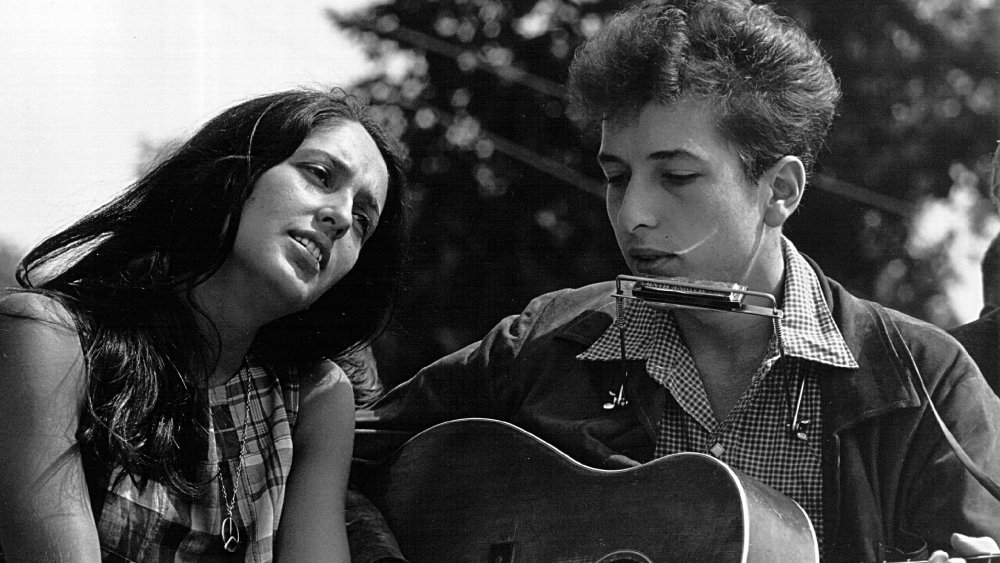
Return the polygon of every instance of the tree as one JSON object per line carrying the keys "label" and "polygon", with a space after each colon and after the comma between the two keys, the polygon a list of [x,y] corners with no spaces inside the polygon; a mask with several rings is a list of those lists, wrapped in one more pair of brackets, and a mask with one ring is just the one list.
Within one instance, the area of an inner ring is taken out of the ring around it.
{"label": "tree", "polygon": [[[859,2],[801,0],[780,3],[819,39],[840,79],[844,95],[821,165],[817,187],[831,189],[831,181],[869,188],[867,192],[845,198],[825,190],[813,190],[789,230],[790,236],[836,278],[846,282],[851,289],[915,316],[949,326],[959,321],[955,306],[942,301],[959,265],[949,262],[943,246],[919,250],[923,216],[912,212],[927,209],[926,200],[947,198],[958,180],[983,192],[997,133],[1000,86],[995,69],[1000,59],[996,36],[999,13],[994,3],[967,0]],[[976,205],[959,217],[973,233],[981,231],[982,205]],[[872,194],[894,198],[877,205],[859,205],[858,197]],[[903,278],[910,280],[900,285],[892,281]]]}
{"label": "tree", "polygon": [[[353,89],[376,103],[383,119],[410,149],[415,199],[414,270],[394,331],[378,347],[388,383],[477,338],[502,316],[516,312],[532,297],[546,291],[610,278],[625,271],[603,210],[601,176],[595,160],[597,136],[582,130],[566,115],[563,85],[574,47],[626,3],[549,0],[399,0],[355,14],[329,13],[334,24],[350,30],[385,70]],[[946,194],[952,182],[947,173],[956,162],[981,175],[986,171],[997,128],[997,7],[972,0],[851,2],[847,0],[783,0],[776,7],[803,23],[826,50],[845,91],[841,111],[801,209],[786,228],[791,238],[832,276],[860,295],[884,297],[888,305],[921,314],[913,292],[886,292],[877,287],[885,264],[906,254],[908,219],[920,198]]]}

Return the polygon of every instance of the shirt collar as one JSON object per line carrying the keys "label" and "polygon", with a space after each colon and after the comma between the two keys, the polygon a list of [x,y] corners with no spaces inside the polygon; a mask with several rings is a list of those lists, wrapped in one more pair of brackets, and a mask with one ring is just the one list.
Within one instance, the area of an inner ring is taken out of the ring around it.
{"label": "shirt collar", "polygon": [[[855,369],[859,367],[835,323],[824,297],[816,274],[787,238],[781,238],[785,267],[784,296],[782,302],[783,316],[780,320],[782,342],[785,355],[839,367]],[[624,317],[626,359],[650,359],[653,345],[658,338],[679,339],[679,334],[674,330],[670,313],[653,310],[640,300],[623,299],[618,314]],[[619,324],[616,320],[587,350],[576,356],[582,360],[621,360],[621,346],[619,338]]]}

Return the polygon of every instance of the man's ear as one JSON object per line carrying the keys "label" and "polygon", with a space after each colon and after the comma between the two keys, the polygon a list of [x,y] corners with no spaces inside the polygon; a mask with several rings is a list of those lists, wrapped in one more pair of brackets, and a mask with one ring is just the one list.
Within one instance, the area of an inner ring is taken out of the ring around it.
{"label": "man's ear", "polygon": [[760,180],[760,188],[765,190],[770,195],[765,205],[764,222],[771,227],[781,227],[797,208],[803,194],[806,183],[806,174],[804,166],[799,158],[791,155],[783,157],[765,171]]}

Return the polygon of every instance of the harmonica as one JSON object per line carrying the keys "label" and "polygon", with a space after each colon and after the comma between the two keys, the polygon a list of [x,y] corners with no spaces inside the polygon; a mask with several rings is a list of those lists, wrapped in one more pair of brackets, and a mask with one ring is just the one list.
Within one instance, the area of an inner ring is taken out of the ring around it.
{"label": "harmonica", "polygon": [[[637,299],[653,305],[741,313],[780,318],[782,314],[773,295],[750,290],[746,286],[733,282],[726,282],[699,280],[680,277],[643,277],[627,275],[619,275],[616,280],[616,299]],[[762,304],[747,304],[748,297]]]}
{"label": "harmonica", "polygon": [[653,303],[732,311],[739,310],[742,306],[747,287],[734,283],[690,279],[684,278],[666,278],[661,280],[645,280],[637,281],[632,289],[632,295],[647,302]]}

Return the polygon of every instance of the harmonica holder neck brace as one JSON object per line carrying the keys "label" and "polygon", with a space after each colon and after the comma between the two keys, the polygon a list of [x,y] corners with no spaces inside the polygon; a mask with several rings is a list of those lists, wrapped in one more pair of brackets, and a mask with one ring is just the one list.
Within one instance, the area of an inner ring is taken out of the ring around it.
{"label": "harmonica holder neck brace", "polygon": [[[784,316],[774,296],[767,293],[752,291],[739,284],[677,278],[653,278],[625,275],[619,275],[616,280],[616,325],[618,330],[622,373],[622,379],[617,390],[608,391],[611,399],[602,406],[608,410],[629,405],[624,386],[628,378],[628,368],[625,337],[626,323],[623,304],[626,299],[638,300],[653,305],[661,305],[677,308],[720,311],[724,312],[771,317],[780,352],[783,356],[783,343],[780,320]],[[793,417],[789,428],[794,436],[801,440],[808,439],[801,428],[810,421],[800,419],[800,411],[804,395],[805,379],[801,379],[796,397]],[[764,304],[751,304],[746,302],[747,297],[757,300]]]}

